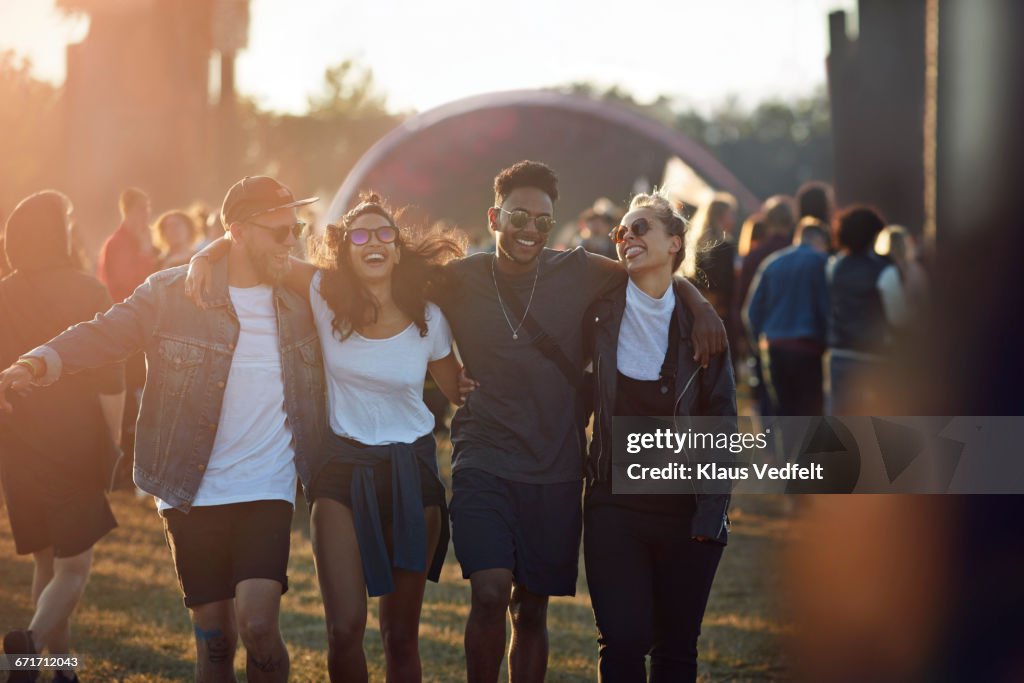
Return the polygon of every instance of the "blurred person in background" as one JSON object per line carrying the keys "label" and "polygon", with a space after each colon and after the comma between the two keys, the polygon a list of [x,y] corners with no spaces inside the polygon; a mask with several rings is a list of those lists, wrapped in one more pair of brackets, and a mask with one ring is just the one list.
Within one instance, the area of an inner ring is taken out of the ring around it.
{"label": "blurred person in background", "polygon": [[734,265],[734,270],[738,276],[742,260],[752,251],[757,248],[766,235],[764,217],[762,213],[758,212],[747,217],[741,227],[737,241],[737,250],[736,261]]}
{"label": "blurred person in background", "polygon": [[470,241],[467,250],[467,255],[472,255],[478,253],[493,253],[495,248],[494,242],[490,235],[486,230],[479,229],[468,231]]}
{"label": "blurred person in background", "polygon": [[735,227],[737,203],[734,197],[727,193],[716,193],[710,200],[702,205],[694,215],[687,231],[687,242],[683,264],[683,274],[694,282],[723,319],[727,319],[731,308],[735,282],[734,267],[736,256],[736,244],[733,232]]}
{"label": "blurred person in background", "polygon": [[84,272],[93,272],[91,260],[81,240],[76,226],[73,221],[70,228],[70,249],[72,262],[76,268]]}
{"label": "blurred person in background", "polygon": [[160,270],[186,264],[195,252],[194,246],[199,235],[194,220],[185,212],[178,210],[173,210],[161,214],[152,225],[152,242],[158,250],[156,269]]}
{"label": "blurred person in background", "polygon": [[194,223],[196,234],[203,236],[207,222],[214,213],[206,203],[200,200],[195,200],[185,212]]}
{"label": "blurred person in background", "polygon": [[743,259],[760,244],[765,235],[765,226],[762,213],[758,212],[747,217],[740,229],[736,244],[736,256],[733,263],[734,284],[729,317],[727,323],[727,328],[729,332],[729,340],[734,361],[734,367],[741,367],[735,363],[737,359],[746,358],[748,347],[742,319],[742,307],[743,301],[737,301],[737,290]]}
{"label": "blurred person in background", "polygon": [[875,252],[889,261],[889,265],[881,272],[879,284],[886,317],[895,334],[909,326],[922,320],[929,304],[929,282],[927,273],[923,265],[919,262],[917,244],[912,235],[902,226],[892,225],[882,229],[875,242]]}
{"label": "blurred person in background", "polygon": [[823,414],[823,381],[822,358],[826,347],[829,304],[825,272],[829,239],[826,225],[814,217],[804,217],[797,226],[793,246],[777,252],[766,259],[755,276],[748,299],[744,307],[744,321],[750,332],[753,346],[760,350],[763,373],[777,414],[785,416],[810,416]]}
{"label": "blurred person in background", "polygon": [[200,250],[218,238],[223,237],[225,233],[222,221],[219,212],[213,212],[207,218],[202,227],[202,239],[196,246],[196,251]]}
{"label": "blurred person in background", "polygon": [[877,402],[876,382],[870,380],[881,368],[889,335],[889,328],[882,296],[881,277],[887,266],[886,261],[872,250],[877,237],[885,225],[881,216],[870,207],[855,205],[836,214],[835,223],[839,252],[829,260],[826,270],[830,305],[828,345],[829,391],[828,415],[869,415]]}
{"label": "blurred person in background", "polygon": [[[791,245],[795,221],[794,209],[792,199],[783,195],[775,195],[764,202],[761,208],[761,212],[764,229],[764,237],[754,246],[749,246],[749,251],[742,259],[734,300],[735,318],[742,327],[742,315],[740,309],[749,296],[750,286],[754,276],[763,261],[772,254]],[[750,368],[748,381],[752,387],[754,398],[760,414],[769,415],[775,412],[764,380],[759,352],[755,349],[749,349],[745,355]],[[747,329],[744,337],[749,338],[751,333]]]}
{"label": "blurred person in background", "polygon": [[[105,495],[117,455],[124,396],[123,367],[116,363],[105,368],[76,374],[60,385],[19,397],[13,390],[7,397],[17,414],[0,416],[0,469],[17,553],[33,555],[32,601],[36,610],[25,630],[12,631],[3,638],[5,654],[70,653],[70,618],[82,595],[90,572],[93,545],[117,525]],[[43,191],[22,200],[8,219],[3,254],[14,272],[0,282],[0,364],[6,367],[16,362],[20,352],[39,345],[66,328],[107,309],[112,302],[102,283],[76,267],[71,253],[70,228],[71,203],[61,192]],[[34,681],[38,672],[11,671],[9,681]],[[72,670],[61,670],[54,681],[78,680]]]}
{"label": "blurred person in background", "polygon": [[595,427],[586,462],[587,482],[584,499],[584,551],[587,579],[599,634],[599,680],[608,683],[641,683],[647,679],[646,657],[650,657],[650,681],[667,683],[697,680],[697,641],[710,590],[727,538],[728,495],[683,494],[675,495],[612,494],[612,416],[736,415],[736,391],[729,356],[717,355],[702,369],[687,348],[694,319],[681,297],[682,280],[672,278],[684,258],[686,223],[663,195],[638,194],[614,235],[619,259],[629,273],[628,283],[592,305],[586,320],[593,320],[593,338]]}
{"label": "blurred person in background", "polygon": [[144,192],[136,188],[129,188],[121,192],[119,199],[119,207],[122,219],[120,225],[105,241],[100,251],[97,266],[97,278],[107,286],[111,298],[115,303],[126,299],[156,268],[156,255],[150,231],[150,200]]}
{"label": "blurred person in background", "polygon": [[761,264],[768,256],[791,245],[796,222],[792,198],[782,195],[775,195],[766,200],[761,208],[762,219],[764,227],[764,237],[754,246],[749,246],[749,251],[743,258],[735,296],[739,306],[746,301],[753,278]]}
{"label": "blurred person in background", "polygon": [[[615,258],[615,246],[609,238],[608,234],[616,224],[616,220],[611,213],[591,208],[582,212],[577,220],[578,244],[588,251],[610,258]],[[599,205],[600,201],[594,204]]]}
{"label": "blurred person in background", "polygon": [[[119,208],[122,220],[119,226],[105,241],[100,251],[97,264],[97,278],[106,285],[112,301],[116,303],[124,300],[157,269],[157,253],[153,245],[149,223],[151,210],[149,197],[139,188],[128,188],[120,193]],[[114,480],[114,488],[133,489],[132,476],[136,423],[146,372],[144,354],[140,352],[125,360],[126,399],[120,442],[126,456],[120,462]]]}
{"label": "blurred person in background", "polygon": [[831,226],[834,207],[833,193],[832,189],[828,184],[821,181],[809,181],[802,184],[797,191],[796,197],[798,220],[807,217],[813,217],[825,225]]}

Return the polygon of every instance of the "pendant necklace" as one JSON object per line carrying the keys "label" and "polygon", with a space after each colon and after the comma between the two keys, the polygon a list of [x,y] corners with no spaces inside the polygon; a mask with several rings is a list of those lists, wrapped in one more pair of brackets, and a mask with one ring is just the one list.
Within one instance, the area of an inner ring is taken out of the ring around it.
{"label": "pendant necklace", "polygon": [[525,322],[534,296],[539,275],[540,258],[538,257],[534,280],[529,299],[525,310],[523,316],[518,325],[513,326],[505,307],[496,281],[495,262],[498,258],[496,254],[491,263],[492,278],[499,303],[504,317],[512,333],[512,340],[518,340],[518,332]]}

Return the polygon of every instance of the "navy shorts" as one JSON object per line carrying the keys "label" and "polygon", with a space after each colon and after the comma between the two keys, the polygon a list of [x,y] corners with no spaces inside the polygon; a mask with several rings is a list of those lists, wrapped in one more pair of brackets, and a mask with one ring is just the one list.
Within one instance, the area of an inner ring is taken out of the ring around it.
{"label": "navy shorts", "polygon": [[582,481],[548,484],[532,484],[507,480],[478,469],[455,470],[452,481],[453,493],[450,509],[454,547],[465,579],[480,570],[503,568],[512,570],[515,583],[538,595],[575,595],[579,563],[579,550],[582,526],[581,496]]}

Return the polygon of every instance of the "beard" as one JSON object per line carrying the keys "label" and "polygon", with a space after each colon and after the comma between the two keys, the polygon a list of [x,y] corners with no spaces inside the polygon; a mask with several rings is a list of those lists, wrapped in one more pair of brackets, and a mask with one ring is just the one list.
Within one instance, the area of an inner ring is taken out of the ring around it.
{"label": "beard", "polygon": [[283,264],[279,263],[271,252],[255,249],[252,244],[246,243],[245,247],[247,255],[260,281],[265,284],[278,285],[290,268],[290,262],[286,259]]}
{"label": "beard", "polygon": [[499,258],[503,258],[521,266],[528,266],[534,263],[540,256],[546,243],[546,237],[541,237],[537,238],[541,248],[528,255],[516,253],[518,245],[514,242],[514,237],[509,236],[496,240],[496,251]]}

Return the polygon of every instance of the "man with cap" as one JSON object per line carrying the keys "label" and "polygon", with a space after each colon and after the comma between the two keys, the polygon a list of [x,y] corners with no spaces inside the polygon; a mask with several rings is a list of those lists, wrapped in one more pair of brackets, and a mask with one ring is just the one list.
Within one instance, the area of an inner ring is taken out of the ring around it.
{"label": "man with cap", "polygon": [[249,681],[285,681],[290,661],[277,624],[281,594],[287,590],[287,566],[297,474],[307,488],[323,462],[321,444],[326,424],[323,364],[316,330],[308,305],[278,283],[289,267],[288,255],[304,229],[294,209],[317,199],[297,199],[288,188],[270,177],[246,177],[228,191],[221,210],[223,222],[238,246],[228,258],[212,266],[207,308],[197,309],[185,291],[186,266],[154,273],[123,302],[26,353],[0,375],[0,411],[11,411],[5,392],[54,383],[60,376],[117,362],[139,350],[146,353],[147,374],[137,431],[134,477],[137,486],[156,497],[180,585],[194,625],[197,652],[196,681],[234,680],[233,659],[239,635],[247,651],[247,675]]}

